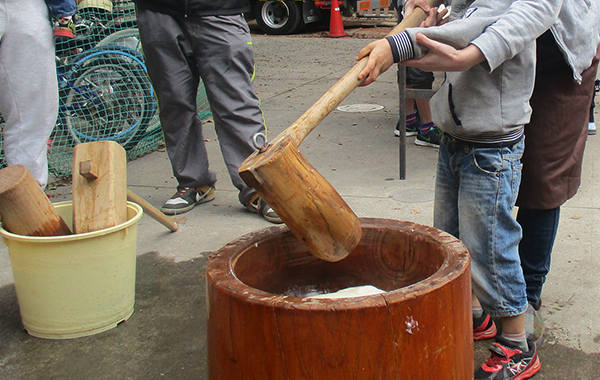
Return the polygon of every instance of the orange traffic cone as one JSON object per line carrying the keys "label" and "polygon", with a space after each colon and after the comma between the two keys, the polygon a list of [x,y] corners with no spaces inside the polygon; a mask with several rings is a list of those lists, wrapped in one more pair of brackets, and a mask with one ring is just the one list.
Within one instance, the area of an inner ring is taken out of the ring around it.
{"label": "orange traffic cone", "polygon": [[344,29],[338,0],[332,0],[331,11],[329,37],[339,38],[342,37],[348,37],[348,34],[346,34]]}

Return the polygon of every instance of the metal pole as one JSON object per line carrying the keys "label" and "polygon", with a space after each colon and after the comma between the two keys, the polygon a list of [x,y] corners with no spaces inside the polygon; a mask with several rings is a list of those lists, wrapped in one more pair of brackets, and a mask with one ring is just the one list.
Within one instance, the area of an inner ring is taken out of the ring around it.
{"label": "metal pole", "polygon": [[398,79],[399,101],[399,141],[399,178],[402,180],[406,179],[406,111],[405,107],[406,91],[405,85],[406,81],[406,71],[405,66],[398,64]]}

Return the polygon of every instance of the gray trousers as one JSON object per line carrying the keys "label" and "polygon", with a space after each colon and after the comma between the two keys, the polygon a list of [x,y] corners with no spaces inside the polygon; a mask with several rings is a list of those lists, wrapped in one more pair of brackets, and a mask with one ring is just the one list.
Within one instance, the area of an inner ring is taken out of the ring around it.
{"label": "gray trousers", "polygon": [[47,154],[47,141],[55,124],[58,111],[58,91],[55,58],[55,45],[47,7],[44,0],[0,0],[0,111],[5,121],[3,133],[3,147],[7,165],[20,164],[26,166],[42,187],[46,186],[48,179]]}
{"label": "gray trousers", "polygon": [[210,168],[201,124],[196,111],[196,96],[200,77],[205,86],[222,154],[234,186],[240,190],[239,199],[242,204],[247,203],[254,192],[239,176],[238,167],[254,150],[252,139],[255,133],[265,131],[261,109],[251,81],[254,69],[253,52],[248,25],[242,15],[194,17],[174,17],[137,7],[137,21],[148,71],[158,99],[161,125],[164,133],[167,152],[179,187],[193,187],[216,184],[216,175]]}

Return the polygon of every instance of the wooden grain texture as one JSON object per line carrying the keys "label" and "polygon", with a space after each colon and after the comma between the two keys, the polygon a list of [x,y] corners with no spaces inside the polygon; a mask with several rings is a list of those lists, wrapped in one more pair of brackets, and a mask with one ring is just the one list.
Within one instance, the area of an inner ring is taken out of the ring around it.
{"label": "wooden grain texture", "polygon": [[82,233],[100,230],[118,225],[127,221],[127,195],[126,154],[124,148],[114,141],[98,141],[76,145],[73,152],[73,227],[75,233]]}
{"label": "wooden grain texture", "polygon": [[[225,246],[210,257],[207,266],[208,316],[208,380],[263,380],[404,379],[471,379],[474,371],[472,330],[470,267],[469,255],[463,244],[455,238],[434,228],[395,220],[361,218],[362,238],[353,254],[338,262],[329,262],[318,259],[285,227],[272,227],[243,236]],[[358,285],[373,285],[387,292],[378,295],[341,299],[317,299],[303,298],[308,293],[331,292]]]}
{"label": "wooden grain texture", "polygon": [[129,189],[127,191],[127,196],[128,200],[138,204],[144,209],[144,213],[148,215],[160,223],[171,231],[174,232],[178,230],[178,225],[173,219],[173,218],[166,215],[152,205],[141,197]]}
{"label": "wooden grain texture", "polygon": [[273,147],[275,154],[263,156],[255,168],[240,171],[240,176],[262,196],[300,240],[304,241],[309,249],[315,256],[328,261],[338,261],[346,257],[359,242],[361,231],[357,216],[337,192],[306,159],[291,141],[281,141],[277,147]]}
{"label": "wooden grain texture", "polygon": [[[284,222],[298,238],[306,243],[311,253],[320,259],[333,262],[341,260],[350,254],[360,239],[360,227],[357,216],[337,192],[298,151],[298,147],[306,136],[344,99],[359,85],[358,75],[367,63],[368,57],[364,57],[296,121],[263,149],[255,152],[246,159],[239,168],[240,175],[245,182],[256,190],[278,214]],[[420,8],[416,9],[389,33],[398,34],[408,27],[420,25],[427,15]],[[438,5],[442,1],[436,0],[428,0],[431,5]]]}
{"label": "wooden grain texture", "polygon": [[0,216],[2,220],[2,226],[5,230],[15,234],[27,236],[58,236],[71,234],[71,230],[58,214],[37,181],[24,165],[13,165],[0,170]]}

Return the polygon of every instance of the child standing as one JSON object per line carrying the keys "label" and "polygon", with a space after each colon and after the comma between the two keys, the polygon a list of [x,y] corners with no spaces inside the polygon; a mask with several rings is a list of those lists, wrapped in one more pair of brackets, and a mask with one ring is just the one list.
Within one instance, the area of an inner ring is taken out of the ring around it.
{"label": "child standing", "polygon": [[[405,98],[406,123],[405,132],[407,137],[416,135],[415,144],[419,146],[438,148],[440,143],[442,134],[432,121],[432,117],[429,98],[420,98],[416,99],[410,98]],[[417,89],[426,89],[431,90],[434,80],[434,74],[431,72],[425,72],[413,67],[399,65],[398,70],[398,80],[400,83],[400,70],[405,70],[406,88]],[[406,0],[397,0],[392,2],[398,16],[398,22],[401,22],[403,18],[403,7]],[[400,119],[394,132],[394,136],[400,136]]]}
{"label": "child standing", "polygon": [[[524,149],[524,125],[529,122],[531,111],[529,99],[533,91],[535,72],[535,43],[526,28],[518,28],[512,33],[493,33],[495,24],[509,11],[529,20],[527,7],[534,8],[541,29],[552,25],[558,12],[559,2],[551,0],[518,4],[509,0],[456,0],[451,2],[450,23],[428,28],[411,28],[402,33],[370,44],[359,52],[358,59],[370,55],[369,61],[358,77],[366,86],[394,63],[424,56],[429,45],[441,41],[451,49],[459,49],[471,59],[471,65],[457,66],[448,72],[441,88],[432,98],[431,103],[435,123],[444,133],[439,152],[435,191],[434,226],[452,234],[462,240],[471,253],[474,326],[474,338],[479,333],[492,337],[497,333],[489,315],[502,319],[502,334],[491,347],[492,355],[475,373],[475,379],[529,378],[540,370],[536,344],[525,335],[525,312],[528,306],[524,277],[520,264],[518,246],[521,236],[521,228],[512,215],[521,179],[521,159]],[[431,9],[426,25],[438,25],[437,9]],[[509,58],[502,56],[504,47],[518,45]],[[446,59],[452,64],[453,55]]]}

